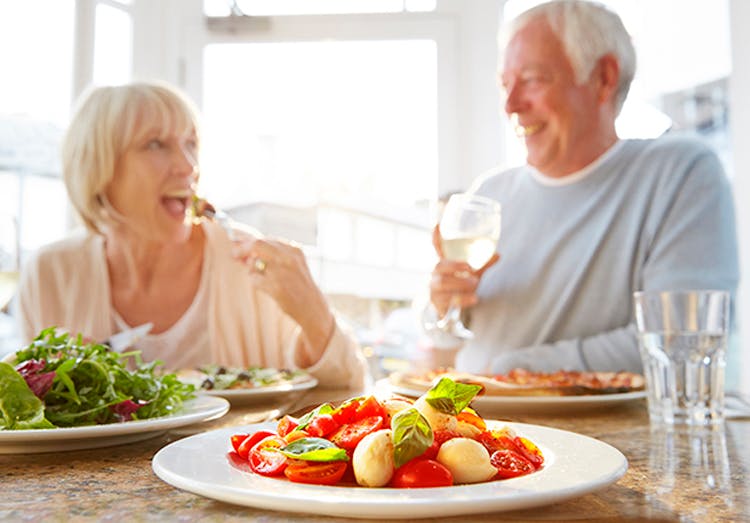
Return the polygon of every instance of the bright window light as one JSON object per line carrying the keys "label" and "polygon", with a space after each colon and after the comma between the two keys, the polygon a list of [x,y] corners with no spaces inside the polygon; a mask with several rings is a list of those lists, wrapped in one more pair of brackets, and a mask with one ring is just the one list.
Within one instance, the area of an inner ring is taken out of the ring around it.
{"label": "bright window light", "polygon": [[103,4],[99,4],[96,8],[95,44],[94,51],[94,83],[98,85],[116,85],[128,82],[131,78],[132,62],[132,20],[130,14],[118,8]]}

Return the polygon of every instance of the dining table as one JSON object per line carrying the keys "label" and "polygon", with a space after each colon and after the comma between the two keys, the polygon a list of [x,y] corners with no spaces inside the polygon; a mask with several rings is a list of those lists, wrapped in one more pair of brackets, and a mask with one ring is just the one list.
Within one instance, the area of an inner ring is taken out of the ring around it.
{"label": "dining table", "polygon": [[[645,399],[638,400],[572,412],[516,411],[510,414],[492,413],[493,418],[560,429],[594,438],[619,450],[627,460],[627,471],[615,482],[595,491],[566,500],[525,509],[430,519],[445,522],[486,521],[542,521],[665,522],[669,521],[718,522],[750,521],[750,418],[728,419],[722,426],[706,429],[656,426],[649,421]],[[299,506],[288,512],[231,504],[181,490],[160,479],[152,469],[152,459],[161,448],[195,434],[277,419],[285,413],[300,414],[319,403],[340,401],[352,396],[372,392],[372,385],[366,390],[334,390],[319,388],[281,396],[270,402],[244,404],[235,401],[227,414],[215,420],[168,430],[146,440],[107,447],[53,452],[0,454],[0,521],[244,521],[281,522],[356,521],[347,518],[308,513]],[[202,459],[199,451],[193,459]]]}

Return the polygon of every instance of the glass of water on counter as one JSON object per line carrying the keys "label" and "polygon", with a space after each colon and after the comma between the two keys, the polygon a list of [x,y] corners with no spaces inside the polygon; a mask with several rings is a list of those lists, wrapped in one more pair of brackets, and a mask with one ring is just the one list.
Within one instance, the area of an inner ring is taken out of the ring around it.
{"label": "glass of water on counter", "polygon": [[652,422],[680,425],[714,425],[724,422],[724,389],[727,339],[729,330],[730,296],[728,292],[716,290],[687,290],[683,291],[650,291],[634,293],[635,310],[641,356],[647,383],[649,416]]}

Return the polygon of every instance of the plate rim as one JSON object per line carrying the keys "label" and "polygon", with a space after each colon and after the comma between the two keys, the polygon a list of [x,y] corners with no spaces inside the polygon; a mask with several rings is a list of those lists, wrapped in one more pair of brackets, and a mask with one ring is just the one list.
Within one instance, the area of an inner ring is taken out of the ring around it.
{"label": "plate rim", "polygon": [[317,386],[320,382],[315,378],[310,375],[309,379],[295,383],[291,383],[262,387],[258,387],[246,389],[214,389],[208,390],[196,389],[196,394],[199,395],[237,399],[246,398],[259,398],[265,395],[280,393],[290,393],[303,391],[311,389]]}
{"label": "plate rim", "polygon": [[183,405],[183,409],[177,412],[154,418],[118,423],[72,427],[59,427],[48,429],[0,430],[0,447],[12,446],[15,442],[26,445],[36,442],[45,442],[79,440],[89,439],[94,440],[98,438],[160,432],[202,421],[207,421],[219,418],[229,412],[230,404],[225,398],[195,395],[197,396],[186,401]]}
{"label": "plate rim", "polygon": [[[546,468],[530,475],[501,481],[427,489],[370,489],[362,487],[348,487],[293,484],[292,495],[289,488],[273,489],[274,483],[283,480],[254,476],[233,468],[227,461],[226,454],[229,450],[229,436],[235,432],[267,429],[275,426],[274,422],[219,429],[199,434],[174,442],[160,449],[152,459],[152,471],[164,482],[180,489],[212,499],[263,510],[273,510],[329,516],[380,519],[426,518],[440,516],[454,516],[521,509],[547,505],[596,491],[614,483],[627,473],[628,459],[615,447],[593,437],[547,426],[487,419],[490,425],[511,426],[537,443],[550,460]],[[583,480],[575,474],[569,483],[545,490],[533,490],[533,485],[548,482],[567,471],[573,461],[571,452],[566,456],[551,449],[561,444],[548,441],[547,437],[556,433],[558,440],[573,440],[578,443],[569,447],[577,449],[586,441],[589,453],[592,448],[608,458],[597,462],[601,467],[603,461],[612,461],[606,470],[600,470],[594,479]],[[243,488],[230,484],[220,485],[209,483],[204,474],[189,478],[170,467],[168,460],[188,451],[193,445],[199,445],[207,455],[199,466],[203,467],[218,463],[220,473],[226,472],[227,477],[237,478]],[[219,456],[211,450],[223,438],[227,449]],[[398,493],[385,503],[382,502],[383,493]],[[435,506],[438,493],[443,494],[441,503]],[[342,495],[341,488],[349,489],[349,496]],[[456,494],[446,498],[445,492]],[[544,435],[539,442],[539,431]],[[508,491],[504,497],[499,495],[504,491]]]}

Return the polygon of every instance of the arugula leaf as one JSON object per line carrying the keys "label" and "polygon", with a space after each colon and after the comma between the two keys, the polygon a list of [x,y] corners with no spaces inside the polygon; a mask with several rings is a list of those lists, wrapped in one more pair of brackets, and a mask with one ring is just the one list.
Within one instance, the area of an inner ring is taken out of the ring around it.
{"label": "arugula leaf", "polygon": [[28,386],[24,378],[8,363],[0,362],[0,429],[18,430],[23,429],[45,429],[54,427],[44,416],[44,404],[33,392]]}
{"label": "arugula leaf", "polygon": [[338,447],[327,439],[310,437],[297,439],[288,445],[279,449],[281,453],[290,458],[303,460],[320,462],[343,461],[348,461],[349,459],[345,450]]}
{"label": "arugula leaf", "polygon": [[442,377],[439,382],[428,391],[425,401],[434,408],[439,411],[448,414],[456,415],[462,411],[471,401],[482,388],[481,386],[468,384],[458,383],[446,377]]}
{"label": "arugula leaf", "polygon": [[392,440],[394,444],[394,463],[397,468],[414,458],[424,453],[433,443],[433,432],[427,420],[417,409],[412,407],[399,412],[391,419],[392,433]]}

